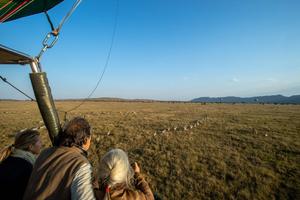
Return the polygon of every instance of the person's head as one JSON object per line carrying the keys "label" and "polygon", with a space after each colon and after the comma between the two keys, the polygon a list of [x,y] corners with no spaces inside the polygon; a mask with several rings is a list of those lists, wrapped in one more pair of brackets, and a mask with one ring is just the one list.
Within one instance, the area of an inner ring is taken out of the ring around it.
{"label": "person's head", "polygon": [[127,154],[122,150],[120,149],[112,149],[104,155],[100,162],[98,172],[98,177],[101,184],[106,188],[111,188],[117,184],[126,184],[127,187],[131,187],[131,181],[133,177],[134,173],[132,168],[130,165]]}
{"label": "person's head", "polygon": [[22,150],[31,152],[31,153],[36,155],[40,153],[42,145],[42,142],[40,138],[39,133],[37,130],[30,129],[26,129],[16,134],[14,144],[11,145],[1,150],[0,157],[0,162],[2,162],[4,160],[12,153],[13,149],[13,148],[20,149]]}
{"label": "person's head", "polygon": [[82,147],[84,150],[88,150],[90,146],[91,138],[91,128],[87,120],[83,118],[79,117],[76,117],[71,120],[65,124],[61,132],[59,133],[58,138],[58,142],[60,146],[68,146],[66,147],[78,146]]}
{"label": "person's head", "polygon": [[37,130],[27,129],[23,131],[16,134],[15,139],[14,146],[15,148],[27,151],[29,151],[34,154],[36,155],[40,153],[42,145],[42,141],[41,141],[39,133]]}

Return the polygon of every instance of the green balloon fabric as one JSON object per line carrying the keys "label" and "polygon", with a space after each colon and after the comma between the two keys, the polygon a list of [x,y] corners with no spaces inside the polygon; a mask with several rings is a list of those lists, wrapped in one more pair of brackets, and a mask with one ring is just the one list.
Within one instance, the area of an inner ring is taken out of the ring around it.
{"label": "green balloon fabric", "polygon": [[1,23],[13,20],[32,15],[47,11],[63,1],[64,0],[0,0],[0,23]]}

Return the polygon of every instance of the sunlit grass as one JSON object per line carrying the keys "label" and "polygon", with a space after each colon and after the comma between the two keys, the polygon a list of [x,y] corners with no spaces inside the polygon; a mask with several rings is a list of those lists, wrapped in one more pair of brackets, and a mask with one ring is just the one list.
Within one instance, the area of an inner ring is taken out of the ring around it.
{"label": "sunlit grass", "polygon": [[[147,175],[147,179],[154,191],[164,199],[299,199],[300,177],[300,106],[292,105],[246,105],[238,104],[234,105],[218,104],[164,103],[114,102],[88,102],[77,110],[68,114],[69,118],[80,115],[88,119],[93,128],[93,142],[89,157],[96,170],[98,159],[107,151],[112,148],[121,148],[127,151],[132,162],[136,161],[141,164],[142,169]],[[0,148],[12,143],[15,131],[29,127],[36,127],[41,125],[41,118],[36,103],[32,102],[9,102],[1,101],[0,106]],[[57,102],[57,109],[67,110],[79,102]],[[45,146],[50,145],[46,130],[41,130]],[[63,120],[63,112],[59,115]]]}

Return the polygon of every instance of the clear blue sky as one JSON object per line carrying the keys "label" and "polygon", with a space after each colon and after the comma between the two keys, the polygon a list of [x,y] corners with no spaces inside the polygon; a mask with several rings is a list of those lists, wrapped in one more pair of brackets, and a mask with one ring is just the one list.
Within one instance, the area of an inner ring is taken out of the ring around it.
{"label": "clear blue sky", "polygon": [[[119,19],[116,36],[108,68],[100,85],[93,97],[143,98],[169,100],[186,100],[203,96],[249,96],[279,94],[288,95],[300,94],[300,0],[126,0],[120,0],[119,13]],[[87,96],[96,84],[104,66],[112,35],[116,6],[116,0],[84,0],[63,28],[57,45],[46,52],[42,59],[43,70],[47,72],[54,98],[83,98]],[[0,43],[32,55],[37,55],[41,47],[41,42],[50,29],[43,13],[0,25]],[[7,65],[1,65],[0,74],[33,97],[32,87],[29,78],[30,68],[25,66]],[[63,15],[68,11],[74,1],[66,0],[49,12],[55,24],[58,24]],[[24,99],[24,97],[4,83],[0,81],[0,98],[7,98]]]}

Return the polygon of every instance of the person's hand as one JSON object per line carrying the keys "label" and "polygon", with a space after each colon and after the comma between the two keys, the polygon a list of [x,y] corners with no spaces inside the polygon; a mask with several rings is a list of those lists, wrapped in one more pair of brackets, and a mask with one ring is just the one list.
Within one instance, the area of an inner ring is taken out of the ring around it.
{"label": "person's hand", "polygon": [[138,164],[137,163],[136,161],[133,166],[133,169],[135,173],[140,173],[140,168]]}

